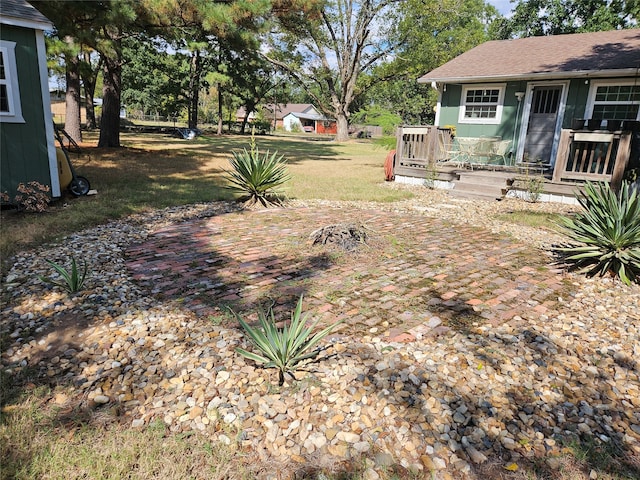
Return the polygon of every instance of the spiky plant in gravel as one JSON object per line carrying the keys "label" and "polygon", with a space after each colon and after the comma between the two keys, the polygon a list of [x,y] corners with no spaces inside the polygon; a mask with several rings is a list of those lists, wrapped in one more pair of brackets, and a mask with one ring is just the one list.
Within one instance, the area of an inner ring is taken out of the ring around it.
{"label": "spiky plant in gravel", "polygon": [[246,195],[245,204],[251,206],[259,203],[264,206],[280,203],[280,193],[279,188],[290,179],[283,156],[278,154],[276,150],[272,155],[269,151],[261,155],[252,134],[250,150],[245,149],[233,152],[233,157],[230,161],[232,170],[227,172],[227,178],[231,184],[229,188]]}
{"label": "spiky plant in gravel", "polygon": [[635,190],[631,189],[628,182],[623,182],[618,193],[614,192],[607,183],[594,184],[589,182],[585,186],[584,193],[577,198],[584,210],[573,217],[561,217],[560,223],[574,244],[556,248],[572,268],[591,276],[598,274],[602,276],[609,273],[619,277],[626,285],[640,279],[640,198]]}
{"label": "spiky plant in gravel", "polygon": [[267,368],[276,367],[279,372],[279,384],[284,385],[285,374],[291,374],[305,362],[315,358],[320,353],[320,349],[315,347],[324,338],[341,322],[336,322],[311,336],[312,332],[318,323],[319,319],[307,327],[307,320],[308,314],[302,315],[302,309],[303,297],[301,296],[295,309],[292,313],[290,324],[277,328],[272,305],[267,312],[259,311],[259,327],[255,328],[250,326],[241,316],[232,311],[245,332],[249,340],[261,353],[255,353],[239,348],[235,350],[245,357],[255,361]]}
{"label": "spiky plant in gravel", "polygon": [[88,271],[88,267],[86,262],[83,262],[83,267],[81,272],[79,269],[75,257],[71,257],[71,270],[68,270],[64,267],[50,260],[44,260],[58,273],[62,280],[58,280],[51,277],[39,276],[41,281],[63,288],[69,293],[78,293],[84,286]]}

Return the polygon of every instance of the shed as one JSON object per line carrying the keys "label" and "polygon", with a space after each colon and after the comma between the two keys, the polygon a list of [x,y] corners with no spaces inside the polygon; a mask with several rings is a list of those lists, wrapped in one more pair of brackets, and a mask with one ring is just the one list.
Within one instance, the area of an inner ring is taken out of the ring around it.
{"label": "shed", "polygon": [[0,191],[14,197],[18,184],[36,181],[51,188],[51,196],[56,197],[61,195],[58,173],[48,81],[44,32],[53,28],[52,23],[29,3],[23,0],[3,0],[0,12],[0,142]]}

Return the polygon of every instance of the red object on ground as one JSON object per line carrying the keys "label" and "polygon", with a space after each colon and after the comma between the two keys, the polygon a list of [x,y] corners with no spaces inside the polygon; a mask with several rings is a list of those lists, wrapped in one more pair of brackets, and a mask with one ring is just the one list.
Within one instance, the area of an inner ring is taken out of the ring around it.
{"label": "red object on ground", "polygon": [[385,181],[393,181],[395,177],[394,172],[396,150],[394,149],[389,152],[386,158],[384,167],[385,169]]}

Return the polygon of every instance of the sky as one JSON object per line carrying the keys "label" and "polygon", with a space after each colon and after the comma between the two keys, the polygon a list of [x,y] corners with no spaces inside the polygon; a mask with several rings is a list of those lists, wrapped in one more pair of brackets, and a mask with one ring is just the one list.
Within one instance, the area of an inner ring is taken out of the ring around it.
{"label": "sky", "polygon": [[512,8],[513,5],[511,4],[510,0],[489,0],[488,3],[489,3],[495,7],[502,15],[507,16],[510,12]]}

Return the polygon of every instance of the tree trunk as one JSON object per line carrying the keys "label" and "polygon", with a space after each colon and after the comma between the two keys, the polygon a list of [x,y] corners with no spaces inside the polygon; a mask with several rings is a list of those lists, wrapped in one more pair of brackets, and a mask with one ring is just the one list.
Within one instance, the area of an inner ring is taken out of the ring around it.
{"label": "tree trunk", "polygon": [[95,130],[97,127],[97,123],[95,114],[94,101],[95,84],[89,86],[85,83],[84,87],[85,95],[86,129],[89,130]]}
{"label": "tree trunk", "polygon": [[220,82],[217,84],[218,98],[218,122],[217,135],[222,135],[223,131],[222,132],[223,126],[223,99]]}
{"label": "tree trunk", "polygon": [[246,127],[250,113],[254,111],[256,107],[257,103],[253,100],[249,100],[251,101],[246,102],[244,106],[245,110],[245,114],[242,121],[241,130],[241,134],[245,134]]}
{"label": "tree trunk", "polygon": [[66,83],[66,97],[65,130],[74,141],[78,143],[82,142],[81,123],[80,88],[79,59],[76,55],[68,54],[65,57],[66,69],[65,73]]}
{"label": "tree trunk", "polygon": [[193,129],[197,129],[198,119],[198,108],[200,84],[200,79],[202,71],[202,64],[199,50],[195,50],[191,58],[190,65],[189,95],[188,116],[188,128]]}
{"label": "tree trunk", "polygon": [[248,122],[249,113],[247,112],[246,111],[242,121],[240,132],[242,134],[244,134],[246,129],[246,126]]}
{"label": "tree trunk", "polygon": [[91,60],[89,51],[84,51],[84,61],[86,64],[88,74],[82,76],[83,85],[84,85],[85,98],[86,128],[89,130],[93,130],[97,128],[94,105],[94,97],[97,73],[91,67]]}
{"label": "tree trunk", "polygon": [[337,132],[335,140],[339,142],[346,141],[349,139],[348,126],[348,119],[346,113],[340,112],[336,117],[337,128]]}
{"label": "tree trunk", "polygon": [[121,64],[119,59],[115,59],[104,57],[103,72],[103,97],[102,114],[98,147],[103,148],[116,147],[120,147],[119,135],[120,131],[121,85]]}

